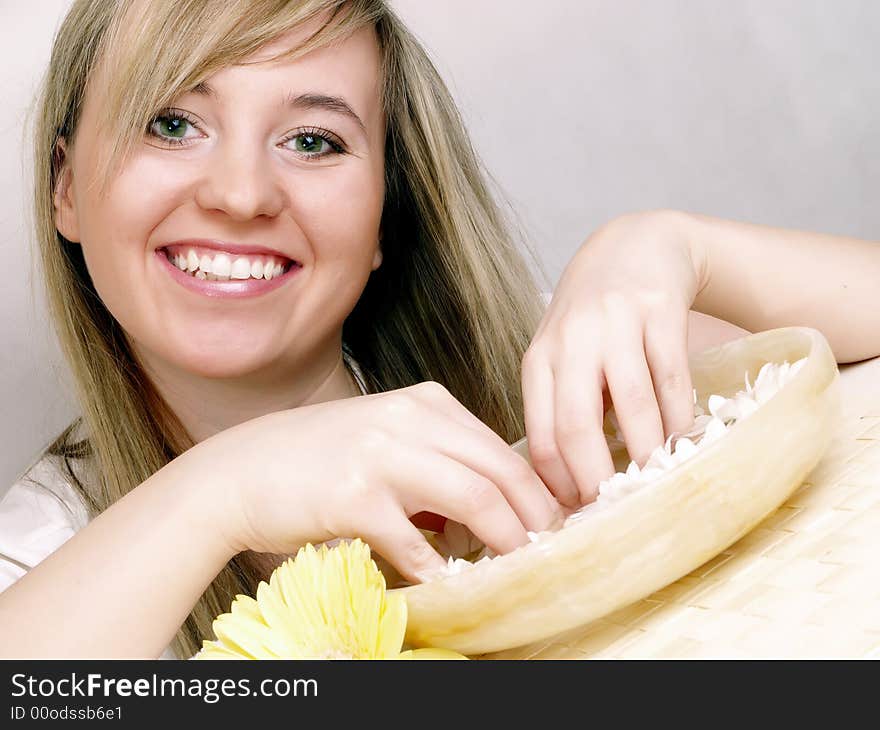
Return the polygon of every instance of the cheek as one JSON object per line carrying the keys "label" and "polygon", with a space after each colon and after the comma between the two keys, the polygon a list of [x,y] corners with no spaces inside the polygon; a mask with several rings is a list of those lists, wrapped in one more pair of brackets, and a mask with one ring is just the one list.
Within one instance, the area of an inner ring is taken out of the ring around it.
{"label": "cheek", "polygon": [[307,176],[290,191],[291,214],[311,246],[317,266],[326,265],[332,261],[344,261],[369,270],[378,241],[384,196],[382,175],[364,165],[362,169],[344,171],[343,166],[314,172],[311,179]]}
{"label": "cheek", "polygon": [[167,167],[136,158],[126,165],[122,173],[107,187],[106,194],[101,196],[98,186],[82,191],[78,202],[82,247],[86,263],[96,289],[108,308],[122,323],[131,318],[135,300],[131,295],[143,282],[148,256],[152,255],[150,234],[173,208],[185,184],[185,178]]}
{"label": "cheek", "polygon": [[186,189],[187,178],[182,172],[148,159],[136,159],[126,165],[123,172],[108,186],[106,195],[99,197],[98,190],[87,192],[81,211],[83,244],[87,258],[91,256],[97,269],[111,269],[119,273],[136,264],[133,255],[148,252],[151,232],[179,202],[181,192]]}
{"label": "cheek", "polygon": [[304,240],[311,257],[308,287],[304,291],[302,306],[290,321],[290,327],[297,331],[307,327],[313,331],[330,331],[341,326],[359,300],[373,270],[373,262],[379,242],[379,229],[383,210],[384,194],[381,171],[377,173],[365,167],[356,174],[350,169],[332,168],[303,174],[299,183],[293,182],[288,197],[290,205],[288,212]]}

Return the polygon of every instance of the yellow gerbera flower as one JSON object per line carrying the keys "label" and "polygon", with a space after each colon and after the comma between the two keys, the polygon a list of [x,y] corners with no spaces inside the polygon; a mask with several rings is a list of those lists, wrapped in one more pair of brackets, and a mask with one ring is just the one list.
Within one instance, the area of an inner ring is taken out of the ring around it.
{"label": "yellow gerbera flower", "polygon": [[421,649],[401,651],[406,629],[407,609],[404,595],[386,595],[385,579],[370,556],[370,547],[358,539],[330,548],[323,544],[318,551],[310,543],[273,571],[268,584],[264,581],[259,584],[256,599],[243,595],[236,596],[230,612],[218,616],[212,624],[217,641],[205,641],[195,659],[467,659],[458,653],[441,649]]}

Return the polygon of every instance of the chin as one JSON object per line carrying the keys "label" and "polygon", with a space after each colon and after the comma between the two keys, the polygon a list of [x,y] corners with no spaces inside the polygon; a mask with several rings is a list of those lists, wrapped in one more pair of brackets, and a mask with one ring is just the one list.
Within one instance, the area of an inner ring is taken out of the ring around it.
{"label": "chin", "polygon": [[227,356],[214,360],[198,357],[177,363],[179,367],[191,375],[202,378],[213,379],[226,379],[239,378],[252,374],[259,369],[264,363],[253,358],[231,358]]}
{"label": "chin", "polygon": [[278,359],[279,355],[275,348],[265,343],[260,345],[254,342],[240,343],[232,343],[227,340],[214,341],[207,343],[190,342],[169,352],[162,353],[163,358],[188,374],[198,377],[215,379],[236,378],[249,375],[265,368]]}
{"label": "chin", "polygon": [[213,353],[207,352],[190,353],[192,355],[179,363],[179,367],[190,374],[202,378],[213,378],[217,379],[234,378],[239,378],[251,375],[269,366],[274,359],[270,356],[254,352],[238,352],[228,350]]}

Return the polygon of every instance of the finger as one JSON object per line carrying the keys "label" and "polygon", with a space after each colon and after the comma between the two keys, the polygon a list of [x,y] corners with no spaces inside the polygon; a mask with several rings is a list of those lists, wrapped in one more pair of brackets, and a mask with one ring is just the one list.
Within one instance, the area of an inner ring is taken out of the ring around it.
{"label": "finger", "polygon": [[600,482],[614,474],[615,470],[603,428],[604,415],[600,369],[583,353],[582,344],[580,351],[569,347],[566,356],[554,371],[556,382],[555,401],[555,436],[563,458],[576,481],[581,504],[586,504],[595,500]]}
{"label": "finger", "polygon": [[373,519],[368,520],[368,527],[358,531],[365,542],[397,569],[399,573],[411,583],[419,583],[446,572],[447,562],[428,542],[420,531],[409,521],[399,505],[390,500],[385,505],[375,507]]}
{"label": "finger", "polygon": [[694,423],[693,392],[687,349],[687,311],[654,318],[649,322],[645,332],[645,352],[661,414],[665,436],[688,431]]}
{"label": "finger", "polygon": [[529,542],[526,528],[496,485],[490,480],[456,460],[431,449],[411,448],[400,450],[393,458],[393,472],[395,481],[392,486],[407,514],[427,510],[440,514],[467,526],[475,536],[497,553],[503,554]]}
{"label": "finger", "polygon": [[580,506],[581,500],[577,484],[558,448],[555,435],[554,396],[554,378],[550,365],[543,360],[537,361],[524,358],[522,370],[522,386],[524,410],[524,419],[530,462],[546,486],[559,502],[570,507]]}
{"label": "finger", "polygon": [[617,329],[608,343],[604,374],[612,397],[617,418],[630,458],[641,466],[646,462],[655,447],[664,443],[662,420],[643,346],[643,335],[640,329],[633,327]]}
{"label": "finger", "polygon": [[561,508],[526,459],[512,450],[506,442],[445,390],[440,399],[428,395],[430,412],[426,414],[425,423],[430,423],[432,427],[424,429],[425,443],[441,453],[467,466],[496,485],[527,529],[536,532],[547,529],[561,518]]}

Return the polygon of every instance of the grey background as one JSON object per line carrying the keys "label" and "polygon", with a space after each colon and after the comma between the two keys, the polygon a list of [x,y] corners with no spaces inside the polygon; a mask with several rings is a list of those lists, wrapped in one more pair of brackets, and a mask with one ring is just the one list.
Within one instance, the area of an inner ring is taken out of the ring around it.
{"label": "grey background", "polygon": [[[880,211],[874,200],[880,178],[878,130],[880,4],[866,0],[545,0],[538,4],[517,0],[396,0],[393,4],[428,49],[460,105],[475,147],[515,211],[528,238],[537,247],[552,286],[586,234],[608,219],[636,208],[671,207],[775,225],[878,238]],[[75,412],[66,375],[49,330],[38,280],[32,275],[28,175],[22,149],[24,113],[49,54],[52,35],[69,4],[69,0],[0,1],[0,238],[0,257],[6,274],[0,292],[0,404],[0,494]]]}

